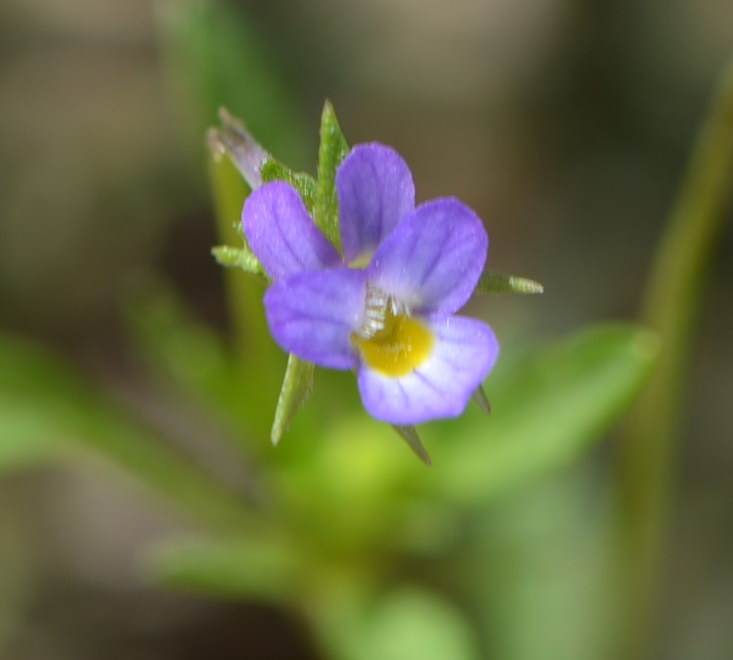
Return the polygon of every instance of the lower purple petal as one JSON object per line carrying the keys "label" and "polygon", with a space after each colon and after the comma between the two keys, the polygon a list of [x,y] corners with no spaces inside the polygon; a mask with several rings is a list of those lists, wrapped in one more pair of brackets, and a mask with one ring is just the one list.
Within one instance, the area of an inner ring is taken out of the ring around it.
{"label": "lower purple petal", "polygon": [[495,335],[489,326],[479,321],[458,316],[428,318],[428,325],[434,334],[435,344],[430,355],[424,363],[407,375],[399,377],[389,377],[363,364],[359,368],[358,383],[365,409],[375,418],[393,424],[416,424],[439,418],[456,417],[463,412],[474,391],[482,382],[494,364],[499,352],[499,347]]}
{"label": "lower purple petal", "polygon": [[337,369],[349,369],[357,366],[357,358],[351,343],[351,335],[361,325],[365,308],[366,285],[364,272],[343,268],[300,273],[275,284],[267,291],[264,300],[268,321],[273,337],[283,349],[320,366]]}

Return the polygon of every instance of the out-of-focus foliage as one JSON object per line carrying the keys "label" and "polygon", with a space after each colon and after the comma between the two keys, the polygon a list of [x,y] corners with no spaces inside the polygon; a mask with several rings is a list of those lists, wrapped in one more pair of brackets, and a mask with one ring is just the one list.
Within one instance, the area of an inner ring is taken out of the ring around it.
{"label": "out-of-focus foliage", "polygon": [[219,107],[226,107],[238,116],[246,118],[248,127],[268,150],[285,161],[299,163],[304,159],[305,136],[296,111],[296,101],[282,80],[276,64],[272,61],[262,37],[241,12],[225,2],[172,0],[158,4],[159,22],[170,76],[174,83],[181,111],[191,124],[188,128],[198,136],[203,136],[205,128],[215,123]]}
{"label": "out-of-focus foliage", "polygon": [[[259,301],[267,283],[236,227],[248,187],[232,164],[224,157],[210,164],[221,244],[213,254],[225,266],[231,336],[225,338],[197,316],[166,283],[155,280],[125,308],[129,345],[141,370],[161,390],[181,397],[181,425],[192,410],[211,421],[203,445],[226,445],[239,460],[232,469],[247,487],[236,491],[128,409],[66,358],[35,342],[0,333],[0,476],[57,463],[94,471],[109,469],[148,489],[164,506],[197,522],[196,534],[155,543],[144,557],[145,575],[161,584],[218,598],[262,601],[296,611],[311,624],[324,651],[344,660],[375,658],[475,659],[492,654],[505,660],[596,660],[606,653],[612,625],[611,550],[615,543],[608,470],[599,470],[598,485],[588,486],[589,474],[569,470],[623,415],[655,366],[660,339],[642,326],[606,323],[579,330],[568,337],[529,346],[508,339],[500,363],[485,385],[494,410],[488,418],[473,405],[462,418],[429,425],[419,430],[434,459],[434,467],[426,470],[406,449],[393,430],[370,419],[361,408],[351,374],[324,374],[290,356],[285,384],[280,391],[286,361],[269,337]],[[288,180],[296,186],[324,232],[337,240],[337,209],[332,177],[348,146],[330,103],[324,109],[317,163],[305,163],[308,139],[295,100],[257,29],[231,3],[174,1],[158,5],[163,50],[180,117],[192,137],[192,163],[203,153],[203,134],[223,105],[247,120],[248,127],[274,156],[261,171],[264,180]],[[537,282],[488,273],[480,288],[487,292],[537,292]],[[27,584],[22,573],[0,596],[0,634],[5,633],[2,609],[16,607]],[[3,545],[0,564],[11,561],[16,549]],[[281,164],[315,171],[317,178]],[[269,435],[282,442],[275,450],[267,440]],[[582,499],[597,492],[596,502]]]}

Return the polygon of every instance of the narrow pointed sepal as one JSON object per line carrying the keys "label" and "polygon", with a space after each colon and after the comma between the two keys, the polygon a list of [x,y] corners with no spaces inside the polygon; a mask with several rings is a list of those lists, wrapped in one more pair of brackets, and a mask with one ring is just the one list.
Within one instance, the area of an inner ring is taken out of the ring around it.
{"label": "narrow pointed sepal", "polygon": [[408,445],[418,458],[428,467],[432,466],[432,461],[428,452],[421,441],[417,431],[414,426],[404,425],[392,425],[392,427]]}
{"label": "narrow pointed sepal", "polygon": [[272,444],[277,445],[288,428],[296,414],[307,400],[313,390],[314,365],[299,358],[290,352],[283,382],[278,400],[271,434]]}
{"label": "narrow pointed sepal", "polygon": [[508,293],[521,294],[542,294],[544,289],[542,284],[534,280],[518,276],[499,273],[491,271],[485,271],[482,275],[475,290],[482,293],[487,293],[504,294]]}
{"label": "narrow pointed sepal", "polygon": [[237,247],[223,245],[214,247],[210,250],[213,256],[219,265],[231,268],[239,268],[249,273],[264,276],[265,274],[264,269],[254,254],[246,247],[237,248]]}
{"label": "narrow pointed sepal", "polygon": [[222,126],[218,128],[211,128],[208,133],[207,140],[209,148],[216,157],[228,155],[252,190],[259,188],[263,182],[261,175],[261,168],[271,157],[268,153],[251,135],[240,120],[233,116],[224,108],[220,108],[219,115]]}
{"label": "narrow pointed sepal", "polygon": [[333,107],[330,102],[326,100],[322,114],[320,132],[320,142],[318,160],[318,174],[316,204],[314,210],[315,221],[327,237],[335,246],[339,247],[341,242],[341,234],[339,228],[339,213],[335,179],[336,171],[348,153],[349,147],[337,119]]}
{"label": "narrow pointed sepal", "polygon": [[491,406],[489,401],[484,391],[482,386],[479,386],[473,393],[472,397],[473,399],[485,414],[489,415],[491,412]]}
{"label": "narrow pointed sepal", "polygon": [[313,210],[316,203],[317,187],[315,179],[309,174],[292,170],[278,161],[273,159],[268,159],[262,165],[260,172],[263,184],[275,181],[283,181],[291,185],[297,190],[310,214]]}

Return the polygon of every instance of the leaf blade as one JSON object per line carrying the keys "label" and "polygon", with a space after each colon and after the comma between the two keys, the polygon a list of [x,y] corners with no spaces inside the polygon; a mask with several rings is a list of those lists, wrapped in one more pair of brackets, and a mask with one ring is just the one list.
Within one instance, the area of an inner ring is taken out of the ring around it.
{"label": "leaf blade", "polygon": [[490,383],[493,404],[491,418],[479,417],[464,418],[458,429],[454,424],[451,443],[435,443],[435,464],[440,466],[434,486],[455,502],[470,506],[493,498],[540,474],[557,468],[575,459],[589,443],[600,436],[630,403],[652,371],[659,345],[654,334],[637,326],[614,324],[585,330],[553,347],[537,350],[505,368]]}

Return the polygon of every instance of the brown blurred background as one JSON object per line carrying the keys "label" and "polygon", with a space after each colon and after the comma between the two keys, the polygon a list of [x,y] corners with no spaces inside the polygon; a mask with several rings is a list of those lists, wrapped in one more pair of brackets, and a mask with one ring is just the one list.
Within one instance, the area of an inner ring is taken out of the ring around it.
{"label": "brown blurred background", "polygon": [[[591,321],[634,318],[652,254],[715,80],[733,49],[733,4],[725,0],[574,0],[383,0],[347,3],[336,0],[243,0],[236,2],[267,47],[291,95],[309,143],[300,168],[313,170],[319,112],[325,96],[332,100],[350,142],[377,140],[393,145],[412,166],[419,199],[455,194],[478,211],[489,229],[493,268],[540,279],[546,295],[530,304],[499,300],[492,319],[501,337],[557,337]],[[2,329],[37,337],[60,348],[96,377],[123,383],[130,379],[120,310],[126,291],[149,272],[163,273],[202,317],[222,327],[225,317],[220,272],[208,254],[216,240],[203,168],[204,144],[190,141],[166,69],[155,18],[161,6],[141,0],[5,0],[0,7],[0,322]],[[0,648],[8,659],[307,657],[308,642],[298,625],[280,613],[165,594],[146,587],[136,572],[135,553],[140,544],[175,524],[149,510],[135,492],[58,468],[15,476],[0,483]],[[670,549],[673,569],[660,629],[665,641],[660,659],[733,658],[733,634],[725,628],[733,616],[733,452],[728,396],[733,376],[731,281],[732,233],[727,232],[714,266],[689,383],[679,490]]]}

